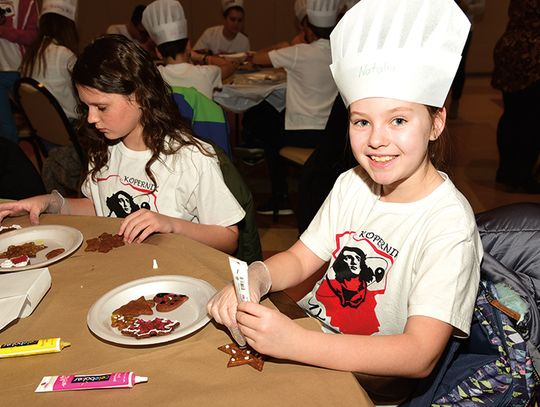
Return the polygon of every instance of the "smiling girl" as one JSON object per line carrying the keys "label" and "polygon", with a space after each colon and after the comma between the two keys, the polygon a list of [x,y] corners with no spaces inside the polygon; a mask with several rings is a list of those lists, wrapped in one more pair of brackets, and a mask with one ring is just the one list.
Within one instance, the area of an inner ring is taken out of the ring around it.
{"label": "smiling girl", "polygon": [[[354,155],[360,165],[342,174],[311,224],[291,248],[262,262],[252,263],[248,269],[252,302],[237,303],[233,286],[226,287],[209,302],[208,309],[217,322],[226,325],[240,345],[245,342],[258,351],[271,356],[329,368],[354,372],[375,401],[395,402],[404,398],[415,388],[410,380],[428,376],[433,370],[452,335],[468,336],[478,285],[482,248],[471,207],[446,174],[435,168],[445,158],[441,155],[446,115],[443,104],[457,67],[469,26],[468,21],[453,0],[363,0],[346,13],[331,35],[332,73],[349,112],[349,136]],[[322,324],[323,332],[306,330],[281,313],[257,303],[263,295],[295,286],[314,276],[320,268],[327,272],[298,303]]]}
{"label": "smiling girl", "polygon": [[73,69],[72,79],[80,99],[79,109],[82,113],[80,127],[86,129],[83,141],[87,148],[89,172],[82,187],[83,198],[65,199],[56,192],[12,203],[0,205],[0,220],[7,216],[29,212],[32,224],[38,223],[38,215],[43,212],[82,215],[111,216],[121,214],[125,217],[118,232],[126,242],[141,242],[152,233],[179,233],[231,254],[237,248],[238,224],[246,214],[226,186],[217,159],[211,146],[194,138],[191,132],[183,123],[167,87],[148,53],[134,42],[120,35],[109,35],[98,38],[84,49]]}

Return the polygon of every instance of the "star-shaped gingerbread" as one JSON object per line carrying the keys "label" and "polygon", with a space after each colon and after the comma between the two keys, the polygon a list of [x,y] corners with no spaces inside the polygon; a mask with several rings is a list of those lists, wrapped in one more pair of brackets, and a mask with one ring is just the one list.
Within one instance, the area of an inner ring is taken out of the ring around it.
{"label": "star-shaped gingerbread", "polygon": [[262,371],[264,363],[263,357],[257,352],[252,349],[247,347],[243,348],[238,347],[235,343],[231,343],[218,347],[219,350],[230,355],[230,358],[227,367],[233,367],[247,364],[251,366],[259,371]]}

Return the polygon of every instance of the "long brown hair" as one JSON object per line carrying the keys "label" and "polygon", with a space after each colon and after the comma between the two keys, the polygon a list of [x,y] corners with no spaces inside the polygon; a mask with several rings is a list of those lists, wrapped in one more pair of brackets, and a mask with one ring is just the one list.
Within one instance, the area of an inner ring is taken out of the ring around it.
{"label": "long brown hair", "polygon": [[[435,140],[430,141],[428,145],[428,156],[435,168],[439,170],[447,173],[450,171],[451,151],[452,144],[451,144],[447,127],[445,125],[439,137]],[[433,126],[433,124],[437,116],[441,113],[442,108],[426,105]]]}
{"label": "long brown hair", "polygon": [[[170,155],[175,153],[184,146],[191,145],[196,146],[204,154],[210,156],[210,152],[206,151],[199,141],[194,138],[191,129],[185,124],[171,95],[171,89],[164,81],[149,53],[138,44],[122,35],[105,35],[97,38],[83,50],[73,69],[72,78],[73,84],[95,89],[105,93],[128,96],[133,95],[141,110],[140,122],[143,128],[143,141],[152,154],[145,167],[145,172],[157,187],[157,182],[150,169],[152,164],[159,159],[160,154]],[[107,165],[109,158],[108,147],[119,142],[108,140],[92,126],[89,131],[86,119],[89,108],[80,101],[78,108],[80,115],[79,126],[80,134],[84,136],[81,141],[87,149],[91,177],[95,180],[100,170]]]}
{"label": "long brown hair", "polygon": [[78,45],[79,41],[77,29],[74,21],[64,16],[54,13],[44,13],[39,20],[39,29],[38,36],[26,50],[21,66],[21,70],[22,76],[32,76],[33,73],[37,74],[46,72],[47,64],[45,57],[45,51],[49,45],[54,44],[66,47],[76,55],[78,54]]}

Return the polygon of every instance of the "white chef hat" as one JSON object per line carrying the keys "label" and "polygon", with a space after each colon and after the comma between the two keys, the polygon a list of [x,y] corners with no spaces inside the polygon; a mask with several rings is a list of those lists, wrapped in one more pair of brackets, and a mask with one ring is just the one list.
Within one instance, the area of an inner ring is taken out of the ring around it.
{"label": "white chef hat", "polygon": [[332,27],[336,24],[338,14],[342,5],[340,0],[306,0],[306,9],[309,22],[314,26],[323,28]]}
{"label": "white chef hat", "polygon": [[453,0],[362,0],[344,15],[330,36],[332,57],[331,71],[338,88],[347,106],[357,100],[372,97],[384,97],[419,103],[438,107],[442,107],[458,67],[471,23]]}
{"label": "white chef hat", "polygon": [[302,22],[303,19],[307,16],[306,1],[307,0],[296,0],[294,6],[295,12],[296,18],[297,16],[298,21]]}
{"label": "white chef hat", "polygon": [[41,15],[48,13],[55,13],[63,16],[75,22],[76,16],[77,6],[78,0],[43,0]]}
{"label": "white chef hat", "polygon": [[155,0],[146,7],[143,13],[142,23],[153,42],[157,45],[172,41],[180,40],[188,37],[187,23],[182,6],[178,0]]}
{"label": "white chef hat", "polygon": [[233,7],[239,7],[243,9],[243,0],[222,0],[222,4],[223,12],[224,12],[230,8]]}

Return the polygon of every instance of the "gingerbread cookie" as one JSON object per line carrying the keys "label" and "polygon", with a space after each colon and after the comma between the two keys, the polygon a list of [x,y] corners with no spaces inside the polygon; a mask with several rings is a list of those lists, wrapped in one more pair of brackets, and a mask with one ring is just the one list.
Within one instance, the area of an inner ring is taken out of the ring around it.
{"label": "gingerbread cookie", "polygon": [[84,251],[95,251],[103,253],[107,253],[114,248],[120,247],[125,245],[122,236],[118,235],[119,234],[112,235],[108,233],[102,233],[99,237],[86,240],[87,246]]}
{"label": "gingerbread cookie", "polygon": [[181,324],[177,321],[157,317],[149,321],[138,318],[136,318],[134,322],[127,327],[121,330],[121,333],[126,336],[131,336],[140,339],[147,338],[153,336],[161,336],[169,334]]}
{"label": "gingerbread cookie", "polygon": [[262,371],[264,363],[263,357],[259,353],[249,347],[241,348],[234,343],[229,344],[218,347],[219,350],[230,355],[229,361],[227,365],[228,368],[247,364],[259,371]]}
{"label": "gingerbread cookie", "polygon": [[177,308],[189,299],[188,295],[169,293],[159,293],[154,296],[153,300],[156,304],[156,310],[160,312],[168,312],[173,310]]}
{"label": "gingerbread cookie", "polygon": [[134,322],[136,318],[135,316],[127,316],[113,313],[111,316],[111,326],[115,328],[122,329],[126,328]]}
{"label": "gingerbread cookie", "polygon": [[127,317],[136,317],[140,315],[152,315],[153,311],[154,301],[150,300],[146,300],[144,296],[140,296],[137,300],[133,300],[113,311],[112,315],[121,315]]}
{"label": "gingerbread cookie", "polygon": [[34,242],[29,242],[19,245],[10,245],[6,251],[0,254],[0,258],[12,258],[21,256],[25,255],[31,258],[35,258],[37,253],[38,252],[48,247],[43,244],[37,244]]}

